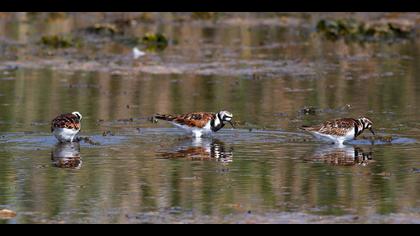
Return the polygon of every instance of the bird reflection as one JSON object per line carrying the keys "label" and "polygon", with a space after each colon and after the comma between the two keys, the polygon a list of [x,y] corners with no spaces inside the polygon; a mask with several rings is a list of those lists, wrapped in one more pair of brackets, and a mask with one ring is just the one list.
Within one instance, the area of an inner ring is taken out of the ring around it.
{"label": "bird reflection", "polygon": [[63,168],[79,169],[82,165],[82,161],[80,155],[80,144],[78,143],[57,143],[55,147],[53,148],[51,156],[53,165],[56,167]]}
{"label": "bird reflection", "polygon": [[185,158],[193,160],[213,160],[225,163],[229,163],[233,161],[233,147],[229,147],[223,142],[219,140],[215,139],[210,140],[206,139],[188,139],[187,141],[181,142],[174,147],[174,151],[164,152],[160,154],[163,158],[173,159],[176,158]]}
{"label": "bird reflection", "polygon": [[372,160],[372,151],[370,147],[366,150],[361,147],[355,146],[336,146],[326,145],[328,146],[323,146],[317,149],[311,157],[305,158],[306,161],[315,162],[322,162],[333,165],[342,166],[349,166],[358,165],[365,166],[369,164]]}

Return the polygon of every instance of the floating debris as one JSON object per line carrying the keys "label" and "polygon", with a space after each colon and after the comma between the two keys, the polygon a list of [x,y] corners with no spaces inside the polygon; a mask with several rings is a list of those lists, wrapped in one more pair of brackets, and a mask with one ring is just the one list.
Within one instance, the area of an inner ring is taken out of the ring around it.
{"label": "floating debris", "polygon": [[391,172],[384,172],[386,171],[375,174],[376,175],[385,177],[389,177],[393,175],[392,174]]}
{"label": "floating debris", "polygon": [[317,112],[317,108],[313,107],[305,107],[301,109],[300,112],[301,114],[308,115],[315,115]]}
{"label": "floating debris", "polygon": [[106,136],[114,136],[114,132],[113,134],[112,132],[108,130],[108,131],[103,132],[103,134],[101,134],[105,137]]}
{"label": "floating debris", "polygon": [[6,209],[2,209],[1,211],[0,209],[0,219],[10,219],[16,217],[17,214],[14,211]]}
{"label": "floating debris", "polygon": [[98,142],[93,141],[90,137],[78,137],[77,140],[78,142],[83,141],[86,143],[93,145],[102,145]]}

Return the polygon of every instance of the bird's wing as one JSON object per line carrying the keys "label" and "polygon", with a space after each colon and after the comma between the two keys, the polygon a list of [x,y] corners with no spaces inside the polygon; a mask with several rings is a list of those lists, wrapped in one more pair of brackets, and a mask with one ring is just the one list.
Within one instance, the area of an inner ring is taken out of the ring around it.
{"label": "bird's wing", "polygon": [[51,126],[51,131],[55,130],[53,129],[56,128],[65,128],[69,129],[78,130],[80,129],[80,123],[78,117],[70,113],[68,114],[63,114],[57,117],[52,121]]}
{"label": "bird's wing", "polygon": [[157,117],[159,119],[161,119],[171,121],[181,125],[185,125],[190,127],[194,127],[203,128],[210,120],[214,119],[216,115],[214,113],[204,112],[193,112],[195,113],[190,113],[177,116],[166,115]]}
{"label": "bird's wing", "polygon": [[324,134],[331,135],[342,136],[346,135],[349,129],[355,127],[356,122],[354,119],[350,118],[344,118],[342,119],[341,119],[330,121],[325,122],[319,130],[318,132]]}

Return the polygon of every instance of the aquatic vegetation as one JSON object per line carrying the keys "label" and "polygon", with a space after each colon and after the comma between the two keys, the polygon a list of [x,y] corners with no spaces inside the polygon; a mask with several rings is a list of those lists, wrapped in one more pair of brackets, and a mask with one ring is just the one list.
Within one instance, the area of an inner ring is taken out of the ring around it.
{"label": "aquatic vegetation", "polygon": [[156,34],[152,33],[146,33],[144,37],[142,38],[142,42],[145,43],[165,44],[169,43],[168,42],[166,38],[163,34],[157,33]]}
{"label": "aquatic vegetation", "polygon": [[146,33],[141,40],[142,43],[146,45],[148,50],[150,51],[163,50],[168,46],[168,41],[166,37],[163,34],[159,33]]}
{"label": "aquatic vegetation", "polygon": [[43,45],[55,48],[66,48],[75,46],[77,44],[74,38],[70,36],[60,35],[49,35],[47,36],[42,36],[40,41]]}
{"label": "aquatic vegetation", "polygon": [[324,35],[328,40],[337,40],[342,38],[346,40],[361,41],[373,41],[384,40],[405,39],[411,37],[414,33],[414,25],[412,22],[405,20],[386,20],[367,22],[361,22],[354,19],[341,19],[335,20],[323,19],[318,22],[316,27],[318,32]]}

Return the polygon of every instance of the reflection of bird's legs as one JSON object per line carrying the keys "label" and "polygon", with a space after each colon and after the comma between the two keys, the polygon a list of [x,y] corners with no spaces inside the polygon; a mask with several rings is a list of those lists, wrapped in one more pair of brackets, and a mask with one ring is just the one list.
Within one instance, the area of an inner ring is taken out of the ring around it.
{"label": "reflection of bird's legs", "polygon": [[337,145],[338,148],[344,148],[347,146],[342,143],[344,142],[338,142]]}
{"label": "reflection of bird's legs", "polygon": [[195,137],[192,141],[192,144],[196,146],[197,146],[201,145],[203,140],[202,140],[201,136],[197,136],[199,137]]}
{"label": "reflection of bird's legs", "polygon": [[197,130],[193,130],[192,133],[194,138],[199,139],[201,139],[202,133],[201,131]]}

